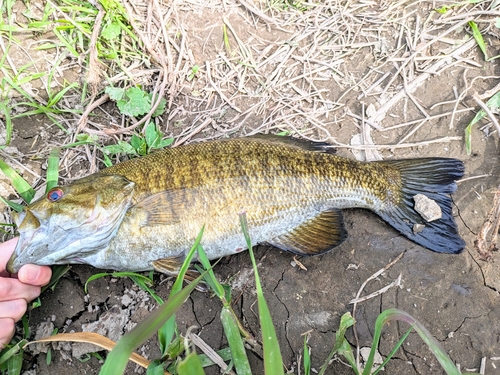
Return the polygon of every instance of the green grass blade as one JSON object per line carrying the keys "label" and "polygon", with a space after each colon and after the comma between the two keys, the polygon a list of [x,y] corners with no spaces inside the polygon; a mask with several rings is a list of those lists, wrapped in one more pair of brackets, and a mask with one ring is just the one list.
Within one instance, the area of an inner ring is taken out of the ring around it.
{"label": "green grass blade", "polygon": [[306,334],[305,336],[304,334],[303,356],[303,360],[304,374],[306,375],[310,375],[311,367],[311,363],[310,352],[309,348],[307,344],[307,340],[308,334]]}
{"label": "green grass blade", "polygon": [[121,277],[131,277],[129,278],[135,277],[137,281],[139,279],[141,280],[146,284],[150,286],[153,285],[152,281],[147,277],[137,273],[133,272],[122,271],[124,272],[102,273],[98,273],[91,276],[87,279],[84,285],[84,289],[85,293],[87,293],[88,283],[92,281],[103,277],[110,276],[118,278]]}
{"label": "green grass blade", "polygon": [[352,348],[348,341],[344,339],[338,350],[339,355],[341,355],[345,357],[352,368],[356,375],[359,375],[359,370],[358,372],[356,360],[354,356]]}
{"label": "green grass blade", "polygon": [[445,372],[449,375],[460,375],[460,373],[453,362],[438,342],[424,326],[414,318],[405,312],[397,309],[389,309],[382,312],[378,317],[376,321],[373,341],[369,357],[366,363],[363,375],[369,374],[373,366],[374,355],[378,347],[383,326],[388,322],[394,320],[400,320],[412,325],[415,330],[429,348],[441,365]]}
{"label": "green grass blade", "polygon": [[0,113],[3,113],[5,117],[5,124],[6,130],[5,141],[5,145],[9,145],[11,141],[13,128],[11,119],[10,114],[10,110],[8,106],[8,102],[0,102]]}
{"label": "green grass blade", "polygon": [[136,285],[137,285],[142,289],[149,293],[152,298],[160,305],[164,303],[163,299],[155,293],[155,292],[150,286],[152,283],[150,279],[141,275],[133,275],[129,276]]}
{"label": "green grass blade", "polygon": [[0,169],[11,181],[14,188],[24,200],[25,202],[30,203],[35,195],[35,191],[16,171],[4,162],[5,161],[0,160]]}
{"label": "green grass blade", "polygon": [[43,292],[48,289],[50,288],[50,289],[54,290],[55,286],[61,277],[68,272],[71,268],[71,266],[67,265],[55,265],[51,267],[52,271],[52,273],[51,278],[48,284],[42,287],[41,292]]}
{"label": "green grass blade", "polygon": [[[471,142],[472,126],[475,124],[487,115],[485,111],[481,109],[475,116],[468,125],[465,130],[465,143],[467,156],[471,154],[471,147],[472,149]],[[486,102],[486,106],[493,112],[496,112],[500,107],[500,91],[494,95]]]}
{"label": "green grass blade", "polygon": [[251,375],[252,373],[244,345],[236,319],[230,307],[224,306],[221,311],[220,316],[224,331],[226,337],[230,348],[234,366],[238,375]]}
{"label": "green grass blade", "polygon": [[276,334],[267,303],[264,297],[262,288],[254,255],[252,249],[252,245],[248,231],[248,227],[245,213],[239,214],[241,227],[244,234],[254,269],[258,303],[259,317],[262,332],[262,336],[264,357],[264,366],[266,375],[277,375],[284,374],[283,363],[278,340]]}
{"label": "green grass blade", "polygon": [[206,276],[205,280],[210,287],[212,289],[219,299],[223,300],[223,304],[225,304],[225,293],[224,289],[215,276],[212,267],[208,258],[202,246],[200,244],[198,247],[198,256],[201,263],[207,272],[207,276]]}
{"label": "green grass blade", "polygon": [[412,331],[413,329],[413,325],[401,338],[391,351],[387,356],[380,366],[370,375],[375,375],[379,373],[394,355],[404,342]]}
{"label": "green grass blade", "polygon": [[[177,331],[175,319],[175,315],[172,315],[158,331],[158,336],[160,347],[161,352],[163,357],[167,354],[169,346],[171,343]],[[201,241],[204,230],[204,226],[200,231],[194,243],[181,267],[177,276],[176,280],[173,285],[170,294],[171,297],[180,290],[182,286],[183,281],[185,274],[188,269],[192,259]]]}
{"label": "green grass blade", "polygon": [[334,355],[338,352],[346,357],[350,361],[351,355],[354,362],[353,368],[357,374],[357,371],[354,359],[352,355],[352,351],[350,346],[345,338],[345,333],[347,329],[354,325],[355,321],[350,312],[346,312],[341,318],[340,326],[336,333],[336,340],[334,346],[328,356],[320,370],[319,375],[325,374],[325,372],[330,362]]}
{"label": "green grass blade", "polygon": [[109,354],[100,372],[100,375],[114,375],[123,373],[129,357],[134,350],[145,342],[150,337],[157,332],[164,323],[175,314],[175,313],[187,299],[203,276],[200,276],[180,291],[168,299],[165,304],[161,305],[144,320],[121,338],[113,350]]}
{"label": "green grass blade", "polygon": [[7,205],[13,209],[17,212],[20,212],[24,210],[24,206],[20,204],[16,203],[6,199],[1,196],[0,197],[0,201]]}
{"label": "green grass blade", "polygon": [[22,349],[21,349],[27,342],[28,341],[24,339],[22,340],[11,347],[4,348],[0,353],[0,365],[4,364],[5,363],[12,357],[18,355],[22,358]]}
{"label": "green grass blade", "polygon": [[51,31],[58,37],[62,44],[64,44],[64,45],[73,56],[77,58],[79,57],[79,55],[75,48],[74,48],[72,44],[70,44],[60,32],[57,28],[55,28]]}
{"label": "green grass blade", "polygon": [[229,56],[231,56],[231,49],[228,35],[227,28],[227,27],[224,23],[223,28],[223,39],[225,48],[228,55]]}
{"label": "green grass blade", "polygon": [[482,35],[477,25],[474,21],[469,21],[468,24],[471,28],[473,35],[473,36],[477,43],[479,47],[483,53],[485,60],[488,60],[486,46]]}
{"label": "green grass blade", "polygon": [[46,178],[47,183],[46,184],[46,192],[47,192],[58,184],[59,161],[59,152],[60,152],[59,148],[53,148],[48,158],[48,162]]}
{"label": "green grass blade", "polygon": [[19,353],[15,355],[14,355],[7,360],[7,374],[12,375],[17,375],[21,374],[23,359],[23,350],[21,349]]}

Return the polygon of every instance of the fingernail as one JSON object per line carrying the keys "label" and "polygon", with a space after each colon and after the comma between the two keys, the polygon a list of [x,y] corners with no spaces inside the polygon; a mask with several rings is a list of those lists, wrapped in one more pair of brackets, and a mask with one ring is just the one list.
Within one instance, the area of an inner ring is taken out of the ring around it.
{"label": "fingernail", "polygon": [[40,274],[41,270],[39,266],[29,265],[31,266],[26,267],[26,268],[23,273],[25,283],[31,283],[35,282],[38,278]]}

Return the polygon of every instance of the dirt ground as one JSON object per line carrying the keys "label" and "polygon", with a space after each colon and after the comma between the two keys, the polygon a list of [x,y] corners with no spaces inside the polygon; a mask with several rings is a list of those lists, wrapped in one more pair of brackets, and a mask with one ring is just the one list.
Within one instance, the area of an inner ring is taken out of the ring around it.
{"label": "dirt ground", "polygon": [[[389,307],[404,310],[420,321],[442,345],[462,370],[479,372],[483,361],[486,374],[500,374],[500,253],[495,251],[489,261],[481,260],[473,244],[491,206],[500,182],[499,143],[495,128],[487,118],[472,128],[472,155],[465,153],[464,130],[479,108],[474,95],[486,102],[497,90],[486,96],[499,82],[500,70],[497,62],[487,62],[471,36],[467,21],[474,19],[483,31],[490,55],[499,54],[499,30],[494,24],[493,2],[455,8],[442,15],[433,10],[450,3],[435,1],[326,2],[301,9],[267,9],[260,2],[245,1],[164,4],[165,11],[172,10],[170,33],[182,35],[172,42],[175,51],[165,91],[169,112],[158,122],[165,134],[174,136],[176,144],[263,132],[288,131],[297,136],[337,144],[339,155],[367,160],[431,156],[452,157],[465,161],[466,173],[453,197],[455,217],[467,246],[461,255],[437,254],[427,250],[401,236],[370,211],[346,209],[345,220],[349,236],[343,244],[323,256],[299,259],[307,271],[298,266],[293,255],[262,245],[255,249],[264,290],[279,338],[285,367],[297,375],[306,331],[309,335],[313,368],[318,370],[332,348],[342,314],[353,309],[351,302],[365,280],[404,253],[400,260],[365,287],[361,295],[369,295],[401,277],[400,283],[381,294],[358,304],[355,311],[357,339],[350,329],[346,335],[353,346],[370,347],[376,317]],[[74,266],[55,288],[41,295],[42,306],[31,311],[29,323],[34,332],[76,332],[92,328],[117,339],[156,306],[152,298],[126,279],[101,278],[90,283],[87,295],[82,286],[96,270],[86,266]],[[40,174],[51,146],[71,139],[44,116],[16,118],[12,146],[1,154],[20,161]],[[244,253],[223,259],[214,269],[219,279],[233,286],[233,307],[250,332],[260,338],[254,282],[249,255]],[[81,345],[57,344],[51,350],[51,362],[47,365],[47,348],[28,348],[25,357],[25,374],[97,374],[101,365],[98,358],[86,354]],[[195,324],[198,335],[216,350],[227,346],[219,317],[220,301],[206,293],[195,291],[177,315],[181,334]],[[438,362],[416,333],[412,333],[385,368],[385,374],[442,374]],[[88,155],[95,154],[95,148],[67,151],[61,164],[62,184],[87,174],[103,164],[89,162]],[[93,111],[95,118],[79,130],[100,136],[104,144],[123,136],[104,137],[102,132],[123,120],[110,102]],[[408,326],[392,322],[384,331],[379,351],[385,357]],[[162,275],[155,275],[155,291],[166,299],[172,282]],[[151,360],[160,356],[155,337],[137,351]],[[333,375],[354,373],[337,357],[326,372]],[[254,374],[264,373],[261,358],[249,351]],[[135,83],[154,87],[158,72],[135,79]],[[235,54],[228,53],[223,42],[223,24],[230,25],[229,39]],[[194,80],[185,79],[194,64],[201,68]],[[126,373],[141,373],[142,369],[130,364]],[[76,132],[77,122],[68,120],[69,131]],[[43,185],[25,170],[24,178]],[[219,374],[217,367],[210,367],[206,374]],[[353,136],[361,134],[361,142],[352,143]]]}

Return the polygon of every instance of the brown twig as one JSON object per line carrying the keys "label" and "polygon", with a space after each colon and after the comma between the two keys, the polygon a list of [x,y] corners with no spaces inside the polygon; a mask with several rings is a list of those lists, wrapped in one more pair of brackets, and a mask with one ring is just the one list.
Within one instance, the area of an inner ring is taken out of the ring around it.
{"label": "brown twig", "polygon": [[[474,242],[474,245],[482,260],[488,260],[492,258],[494,251],[498,250],[497,244],[500,225],[500,185],[494,197],[492,207],[489,212]],[[487,238],[488,234],[490,236],[489,245]]]}

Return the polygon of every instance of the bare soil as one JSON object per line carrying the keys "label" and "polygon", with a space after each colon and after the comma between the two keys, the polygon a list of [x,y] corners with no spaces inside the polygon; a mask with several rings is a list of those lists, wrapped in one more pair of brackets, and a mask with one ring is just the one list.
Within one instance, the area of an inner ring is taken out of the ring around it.
{"label": "bare soil", "polygon": [[[224,1],[224,7],[216,2],[185,2],[174,7],[170,32],[183,35],[172,42],[186,53],[173,63],[172,79],[166,92],[169,112],[158,122],[164,132],[176,138],[176,144],[264,132],[289,131],[298,136],[337,144],[339,155],[355,158],[349,147],[353,135],[363,133],[365,153],[357,156],[369,159],[438,156],[463,159],[467,170],[454,197],[454,213],[467,247],[461,255],[435,254],[402,237],[370,211],[346,209],[345,216],[349,237],[342,245],[322,256],[298,259],[307,270],[298,267],[293,255],[262,245],[255,249],[263,285],[280,342],[285,368],[297,375],[303,348],[303,335],[308,332],[313,368],[319,369],[333,346],[341,315],[353,309],[351,302],[366,279],[404,253],[397,263],[365,287],[362,296],[376,291],[401,277],[401,283],[381,294],[358,304],[355,312],[357,339],[350,329],[348,339],[355,346],[370,347],[376,317],[387,308],[400,308],[415,317],[433,334],[463,371],[478,371],[485,358],[485,374],[500,374],[500,254],[496,251],[488,261],[481,260],[473,244],[488,212],[500,181],[498,135],[487,118],[475,126],[472,133],[472,155],[465,154],[463,131],[479,107],[471,96],[483,94],[498,84],[499,64],[486,62],[475,44],[460,52],[411,91],[410,87],[440,59],[471,35],[464,22],[477,8],[460,8],[442,16],[433,10],[446,2],[351,2],[345,7],[328,2],[303,10],[262,10],[274,23],[252,13],[262,5],[257,2]],[[30,325],[35,333],[43,322],[61,332],[82,331],[88,324],[104,318],[123,319],[122,335],[157,305],[127,279],[104,278],[91,282],[86,295],[82,285],[96,270],[86,266],[74,266],[55,288],[41,295],[41,307],[30,311]],[[15,119],[12,157],[43,175],[45,155],[55,142],[67,143],[69,137],[42,116]],[[244,253],[223,259],[214,269],[219,278],[233,286],[233,307],[250,332],[260,338],[254,282],[249,255]],[[219,318],[220,302],[209,294],[195,291],[177,316],[181,334],[194,324],[200,337],[216,350],[227,346]],[[25,374],[97,374],[102,363],[93,355],[82,361],[74,357],[75,346],[54,344],[49,365],[46,353],[33,348],[26,351]],[[388,374],[443,374],[438,362],[416,333],[412,333],[384,370]],[[96,150],[91,148],[66,153],[61,172],[63,184],[103,166],[86,158]],[[93,122],[83,129],[98,132],[121,123],[121,116],[109,102],[104,109],[95,108]],[[379,351],[385,357],[408,326],[393,322],[385,328]],[[498,53],[498,30],[492,25],[494,19],[482,13],[475,18],[483,30],[491,23],[486,36],[491,55]],[[155,337],[137,351],[152,360],[160,355]],[[166,299],[172,282],[157,274],[154,290]],[[378,109],[406,88],[406,94],[378,118],[368,108]],[[353,374],[352,370],[336,357],[327,374]],[[235,29],[229,34],[233,55],[224,48],[222,30],[225,22]],[[249,351],[255,375],[263,372],[262,358]],[[194,64],[201,66],[197,77],[189,82],[186,78]],[[363,117],[380,125],[379,131],[359,121]],[[144,370],[129,364],[127,374],[138,373]],[[207,368],[207,374],[219,374],[217,367]],[[153,88],[156,75],[151,74],[147,83]],[[426,122],[407,123],[435,115]],[[99,133],[106,144],[114,140]],[[70,121],[71,132],[77,125]],[[390,74],[373,86],[386,73]]]}

